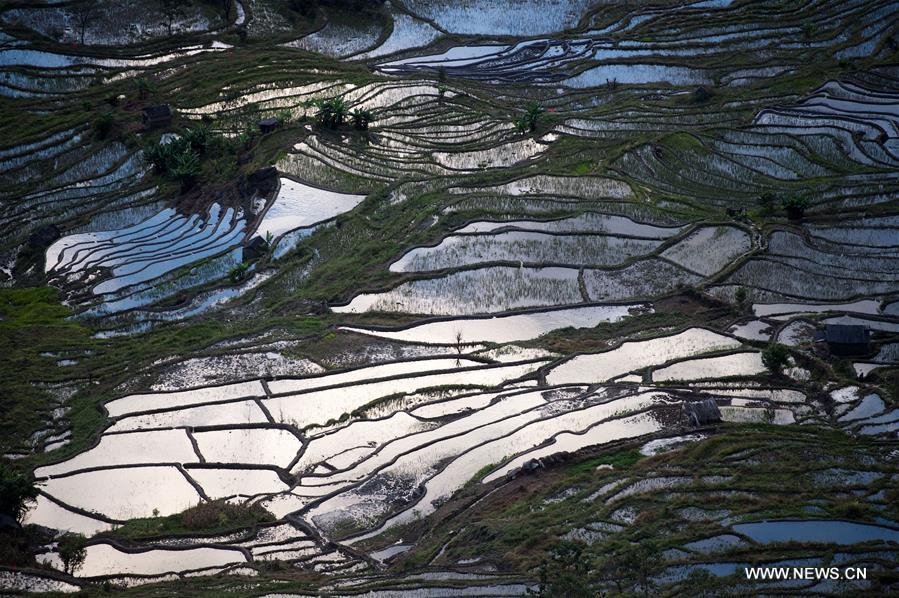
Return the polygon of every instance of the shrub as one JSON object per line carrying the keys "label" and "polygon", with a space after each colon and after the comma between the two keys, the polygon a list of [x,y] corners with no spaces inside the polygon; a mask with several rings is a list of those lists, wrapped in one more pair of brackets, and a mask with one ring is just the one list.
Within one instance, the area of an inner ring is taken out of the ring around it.
{"label": "shrub", "polygon": [[536,594],[542,598],[572,598],[581,597],[585,598],[596,595],[590,586],[589,574],[591,561],[583,554],[584,548],[581,544],[573,542],[564,542],[557,545],[551,552],[548,559],[543,561],[539,567],[539,584]]}
{"label": "shrub", "polygon": [[5,465],[0,464],[0,513],[12,517],[20,522],[29,506],[38,496],[38,489],[33,479],[26,475],[15,471]]}
{"label": "shrub", "polygon": [[775,194],[770,192],[766,192],[759,197],[758,202],[761,207],[765,213],[769,214],[774,211],[775,205],[777,201],[777,198]]}
{"label": "shrub", "polygon": [[100,139],[104,139],[108,137],[111,132],[114,125],[114,118],[112,112],[105,112],[96,119],[94,123],[94,129]]}
{"label": "shrub", "polygon": [[514,118],[512,122],[517,132],[523,134],[527,132],[528,128],[528,122],[525,116],[520,116],[515,118]]}
{"label": "shrub", "polygon": [[182,137],[188,145],[189,143],[191,149],[200,154],[205,153],[212,140],[212,135],[208,127],[204,126],[201,126],[189,129],[182,135]]}
{"label": "shrub", "polygon": [[789,353],[785,346],[777,343],[773,343],[763,350],[761,358],[764,365],[773,373],[780,373],[788,363]]}
{"label": "shrub", "polygon": [[241,281],[247,273],[249,267],[248,264],[242,262],[232,267],[229,271],[229,278],[233,284]]}
{"label": "shrub", "polygon": [[152,143],[145,148],[145,156],[153,165],[156,172],[160,174],[167,174],[173,155],[173,142],[164,144],[158,143]]}
{"label": "shrub", "polygon": [[791,196],[786,198],[782,201],[782,205],[789,219],[794,220],[798,220],[802,219],[806,210],[810,204],[808,198],[801,196]]}
{"label": "shrub", "polygon": [[704,103],[711,99],[712,94],[707,88],[703,86],[699,86],[691,93],[691,98],[694,103]]}
{"label": "shrub", "polygon": [[370,124],[374,119],[372,112],[370,110],[357,108],[353,110],[351,114],[354,127],[358,130],[367,130]]}
{"label": "shrub", "polygon": [[292,114],[290,110],[285,109],[277,112],[274,116],[280,125],[284,125],[290,123],[292,119]]}

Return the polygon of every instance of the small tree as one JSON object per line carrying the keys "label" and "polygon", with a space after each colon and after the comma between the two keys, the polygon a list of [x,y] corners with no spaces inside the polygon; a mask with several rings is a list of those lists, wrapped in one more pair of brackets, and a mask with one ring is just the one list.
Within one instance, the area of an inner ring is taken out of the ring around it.
{"label": "small tree", "polygon": [[4,464],[0,464],[0,513],[13,518],[17,521],[21,521],[31,504],[38,497],[38,489],[33,479],[25,474],[17,472]]}
{"label": "small tree", "polygon": [[72,7],[72,18],[79,32],[81,45],[84,45],[85,39],[86,29],[99,17],[100,13],[99,8],[95,0],[82,0]]}
{"label": "small tree", "polygon": [[779,374],[788,363],[789,353],[785,346],[777,343],[771,343],[767,348],[763,350],[761,357],[763,363],[772,373]]}
{"label": "small tree", "polygon": [[183,0],[160,0],[160,9],[163,15],[168,35],[171,36],[173,32],[173,26],[175,21],[186,16],[186,13]]}
{"label": "small tree", "polygon": [[457,330],[455,334],[455,343],[454,343],[457,354],[456,364],[458,368],[461,364],[461,357],[463,350],[463,334],[461,330]]}
{"label": "small tree", "polygon": [[806,39],[811,39],[815,37],[817,32],[817,28],[814,23],[810,22],[805,22],[802,26],[803,34]]}
{"label": "small tree", "polygon": [[233,4],[233,0],[219,0],[219,6],[221,11],[222,17],[224,23],[228,23],[230,19],[230,15]]}
{"label": "small tree", "polygon": [[659,547],[650,540],[644,540],[638,543],[626,541],[618,542],[606,547],[600,558],[596,570],[601,579],[615,584],[619,594],[630,595],[629,589],[639,590],[644,596],[648,596],[655,585],[652,576],[659,563]]}
{"label": "small tree", "polygon": [[544,560],[539,567],[539,584],[536,594],[542,598],[590,598],[596,595],[589,583],[590,561],[584,554],[583,545],[573,542],[563,542],[555,547],[550,554],[548,559]]}
{"label": "small tree", "polygon": [[58,552],[59,556],[62,561],[65,572],[74,575],[83,565],[86,559],[86,540],[84,536],[80,534],[67,534],[62,537],[58,543]]}
{"label": "small tree", "polygon": [[445,94],[448,88],[446,84],[447,76],[445,67],[441,66],[437,68],[437,83],[436,87],[438,94],[438,101],[441,102],[443,101]]}
{"label": "small tree", "polygon": [[738,287],[735,292],[734,297],[737,304],[741,309],[745,309],[746,304],[749,296],[748,292],[745,287]]}
{"label": "small tree", "polygon": [[787,215],[790,220],[801,220],[803,217],[806,210],[810,206],[810,202],[807,197],[795,195],[786,198],[782,201],[782,205]]}

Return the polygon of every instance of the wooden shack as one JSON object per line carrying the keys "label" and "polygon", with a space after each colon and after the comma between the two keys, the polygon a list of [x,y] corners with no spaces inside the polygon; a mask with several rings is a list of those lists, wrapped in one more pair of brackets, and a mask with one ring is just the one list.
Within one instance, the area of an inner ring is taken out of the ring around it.
{"label": "wooden shack", "polygon": [[867,354],[870,350],[870,331],[866,326],[860,325],[834,324],[827,324],[825,328],[824,339],[831,355],[840,356],[854,356]]}
{"label": "wooden shack", "polygon": [[266,118],[259,121],[258,124],[261,134],[267,134],[273,132],[279,127],[280,123],[278,119],[269,117],[271,118]]}
{"label": "wooden shack", "polygon": [[149,130],[167,127],[171,124],[172,118],[172,113],[170,107],[166,104],[144,107],[142,120],[145,129]]}

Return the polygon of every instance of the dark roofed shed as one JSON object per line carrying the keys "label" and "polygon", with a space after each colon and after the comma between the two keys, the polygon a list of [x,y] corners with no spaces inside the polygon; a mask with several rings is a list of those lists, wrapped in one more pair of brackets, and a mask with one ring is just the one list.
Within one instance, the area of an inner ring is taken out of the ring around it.
{"label": "dark roofed shed", "polygon": [[146,129],[152,129],[166,127],[171,124],[172,114],[170,107],[166,104],[151,106],[146,107],[143,111],[142,121]]}
{"label": "dark roofed shed", "polygon": [[826,324],[824,338],[827,343],[830,354],[843,356],[864,354],[870,351],[870,331],[866,326],[850,324]]}
{"label": "dark roofed shed", "polygon": [[279,127],[280,123],[278,119],[269,117],[271,118],[266,118],[259,121],[258,124],[261,133],[264,134],[270,133],[274,131]]}

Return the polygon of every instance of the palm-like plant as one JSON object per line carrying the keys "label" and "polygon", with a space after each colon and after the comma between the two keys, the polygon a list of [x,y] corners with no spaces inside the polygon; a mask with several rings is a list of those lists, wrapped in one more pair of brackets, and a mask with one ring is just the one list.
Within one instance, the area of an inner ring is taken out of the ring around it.
{"label": "palm-like plant", "polygon": [[345,123],[349,112],[348,108],[345,102],[342,98],[337,97],[319,101],[318,104],[318,110],[316,117],[319,123],[324,126],[331,129],[336,129]]}
{"label": "palm-like plant", "polygon": [[528,128],[532,133],[536,129],[539,119],[546,111],[545,107],[538,102],[532,101],[527,105],[524,117],[527,120]]}
{"label": "palm-like plant", "polygon": [[152,94],[156,92],[156,86],[154,82],[144,77],[139,77],[134,80],[135,89],[136,87],[139,99],[146,99]]}
{"label": "palm-like plant", "polygon": [[374,119],[373,114],[370,110],[357,108],[353,110],[351,114],[354,127],[358,130],[367,130],[370,124]]}
{"label": "palm-like plant", "polygon": [[529,127],[529,122],[526,116],[520,116],[515,118],[514,118],[512,122],[517,132],[523,134],[527,132]]}
{"label": "palm-like plant", "polygon": [[526,107],[525,111],[512,119],[512,123],[517,131],[522,134],[535,131],[541,117],[546,111],[543,105],[535,101],[531,101]]}
{"label": "palm-like plant", "polygon": [[192,186],[196,177],[200,171],[200,160],[198,155],[193,150],[188,150],[180,153],[174,156],[173,163],[170,168],[170,173],[173,177],[181,182],[182,190],[187,190]]}
{"label": "palm-like plant", "polygon": [[201,154],[205,152],[209,145],[212,137],[209,128],[206,126],[201,126],[190,129],[187,129],[183,135],[183,139],[188,143],[193,150]]}

